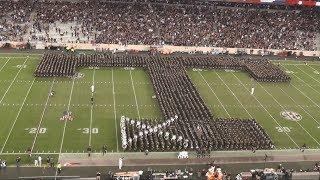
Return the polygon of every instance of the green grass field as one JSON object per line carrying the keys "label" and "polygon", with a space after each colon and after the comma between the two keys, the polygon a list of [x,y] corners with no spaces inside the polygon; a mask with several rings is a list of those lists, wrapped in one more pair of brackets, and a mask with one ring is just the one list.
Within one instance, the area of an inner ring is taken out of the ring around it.
{"label": "green grass field", "polygon": [[[117,152],[122,151],[120,141],[119,120],[122,115],[134,118],[142,118],[163,119],[155,98],[151,98],[154,94],[148,75],[141,69],[110,68],[104,69],[81,69],[80,71],[84,76],[78,79],[58,78],[34,78],[33,72],[40,60],[40,55],[14,54],[0,54],[0,116],[1,120],[0,131],[0,155],[5,156],[12,156],[25,152],[29,146],[35,152],[46,154],[73,153],[83,153],[90,144],[94,151],[100,151],[103,144],[107,144],[109,151]],[[320,148],[320,73],[320,63],[314,62],[309,62],[308,66],[302,63],[293,61],[281,61],[281,67],[291,75],[292,79],[291,83],[259,83],[252,81],[247,73],[217,70],[208,70],[197,71],[190,69],[188,73],[215,117],[226,117],[255,118],[263,127],[271,137],[275,144],[277,149],[284,149],[297,148],[305,143],[310,148]],[[292,111],[301,115],[302,119],[298,121],[288,120],[281,116],[281,111]],[[69,109],[73,114],[75,120],[66,122],[59,120],[63,112]],[[95,83],[95,91],[94,96],[95,104],[91,107],[90,99],[91,95],[90,86]],[[48,97],[49,89],[53,89],[56,93],[54,97]],[[250,96],[251,87],[255,87],[255,94]],[[39,131],[35,130],[39,127]]]}

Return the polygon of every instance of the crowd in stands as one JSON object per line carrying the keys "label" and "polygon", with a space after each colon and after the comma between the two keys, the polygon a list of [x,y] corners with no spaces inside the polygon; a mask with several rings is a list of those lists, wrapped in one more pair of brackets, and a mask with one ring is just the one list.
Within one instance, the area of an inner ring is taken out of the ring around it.
{"label": "crowd in stands", "polygon": [[24,1],[20,1],[16,2],[10,1],[0,1],[0,41],[24,41],[24,37],[27,32],[27,29],[29,25],[30,21],[30,15],[33,9],[34,5],[34,3],[30,0],[26,0]]}
{"label": "crowd in stands", "polygon": [[[179,5],[174,1],[163,0],[137,1],[123,1],[103,2],[98,0],[81,2],[59,1],[40,1],[36,2],[29,0],[23,1],[4,3],[0,0],[0,13],[6,17],[0,19],[0,40],[13,40],[22,41],[21,37],[25,35],[29,41],[34,40],[42,42],[60,42],[67,33],[56,27],[56,33],[60,38],[49,36],[49,26],[58,23],[73,23],[77,25],[70,28],[72,36],[79,42],[81,36],[88,37],[82,42],[91,43],[135,44],[156,45],[168,44],[182,46],[207,46],[228,47],[269,49],[312,50],[316,49],[314,45],[316,34],[320,32],[320,14],[311,10],[288,11],[284,10],[259,8],[257,11],[253,6],[237,5],[220,2],[207,2],[182,0]],[[21,24],[29,24],[30,29]],[[38,32],[46,32],[40,36]]]}

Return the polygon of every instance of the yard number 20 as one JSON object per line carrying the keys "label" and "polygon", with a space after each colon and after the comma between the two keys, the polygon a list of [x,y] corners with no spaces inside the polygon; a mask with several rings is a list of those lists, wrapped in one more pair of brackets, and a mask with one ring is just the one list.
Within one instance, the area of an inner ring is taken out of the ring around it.
{"label": "yard number 20", "polygon": [[277,131],[281,133],[284,132],[291,132],[290,128],[288,127],[276,127]]}

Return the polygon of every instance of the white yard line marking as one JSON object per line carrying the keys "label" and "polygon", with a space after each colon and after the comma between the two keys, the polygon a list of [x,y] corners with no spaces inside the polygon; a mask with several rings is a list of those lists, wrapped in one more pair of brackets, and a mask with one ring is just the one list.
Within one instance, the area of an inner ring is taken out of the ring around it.
{"label": "white yard line marking", "polygon": [[7,136],[5,141],[2,147],[0,154],[2,154],[8,140],[17,121],[17,119],[18,119],[23,108],[26,100],[34,83],[35,79],[34,78],[30,86],[24,99],[22,104],[19,109],[15,119],[10,129],[8,136]]}
{"label": "white yard line marking", "polygon": [[131,82],[134,94],[134,95],[136,106],[138,117],[140,119],[141,119],[139,110],[139,106],[137,100],[137,98],[134,85],[132,74],[131,70],[130,68],[130,72],[129,70],[130,74]]}
{"label": "white yard line marking", "polygon": [[112,86],[113,102],[114,114],[115,124],[116,136],[117,152],[119,152],[119,145],[118,140],[119,142],[118,135],[118,122],[117,124],[118,120],[117,122],[116,107],[115,92],[114,80],[113,67],[112,69]]}
{"label": "white yard line marking", "polygon": [[231,117],[229,113],[226,109],[224,105],[222,103],[219,98],[208,83],[204,77],[200,72],[199,70],[198,72],[199,74],[207,85],[211,91],[215,96],[219,102],[220,104],[223,108],[227,114],[230,119]]}
{"label": "white yard line marking", "polygon": [[[315,105],[319,108],[320,108],[320,106],[315,102],[307,95],[302,91],[295,86],[295,85],[291,83],[290,85],[300,92],[300,93],[308,99]],[[293,73],[294,76],[309,86],[310,88],[319,93],[318,91],[306,83],[305,82],[304,80],[303,80],[299,77],[294,74]],[[283,67],[287,70],[284,66]]]}
{"label": "white yard line marking", "polygon": [[[91,146],[92,134],[92,129],[93,113],[93,109],[94,105],[92,103],[90,110],[90,123],[89,128],[90,126],[89,133],[90,131],[89,138],[89,146]],[[95,69],[94,67],[93,72],[92,84],[94,87],[95,83],[94,81],[95,77]],[[92,98],[94,96],[94,92],[92,92],[91,94]],[[96,86],[95,89],[96,91]]]}
{"label": "white yard line marking", "polygon": [[[278,126],[279,127],[283,128],[282,127],[280,124],[271,114],[263,105],[256,97],[255,95],[252,95],[255,99],[268,114],[274,121]],[[288,137],[296,146],[297,148],[301,148],[300,147],[292,138],[285,130],[284,132]],[[250,90],[249,90],[245,87],[240,79],[235,75],[233,74],[235,73],[232,73],[235,78],[241,83],[246,90],[250,93]]]}
{"label": "white yard line marking", "polygon": [[[69,120],[65,120],[63,131],[61,142],[59,150],[59,152],[58,163],[60,160],[60,156],[62,152],[62,148],[63,146],[65,133],[67,124],[67,121]],[[69,100],[68,102],[67,111],[71,110],[70,109],[70,105],[72,97],[73,91],[74,86],[75,78],[73,78],[72,85],[70,92]],[[58,170],[56,170],[55,177],[58,175]]]}
{"label": "white yard line marking", "polygon": [[6,65],[10,59],[9,57],[7,60],[1,68],[0,71],[1,72]]}
{"label": "white yard line marking", "polygon": [[19,74],[23,68],[22,68],[25,63],[26,63],[28,59],[27,57],[23,64],[19,69],[13,80],[12,79],[11,83],[5,92],[0,101],[1,104],[3,100],[8,92],[12,85],[15,81]]}
{"label": "white yard line marking", "polygon": [[[65,132],[66,130],[67,120],[65,120],[63,131],[62,138],[59,150],[60,154],[62,151],[62,149],[64,141]],[[68,102],[67,111],[71,110],[70,109],[70,105],[72,97],[74,85],[75,78],[73,78],[73,81],[72,86],[70,92],[69,100]]]}
{"label": "white yard line marking", "polygon": [[41,115],[40,120],[38,124],[36,133],[31,147],[31,151],[32,153],[35,145],[35,143],[36,141],[39,133],[38,133],[40,129],[44,116],[44,115],[46,111],[50,96],[50,92],[52,91],[55,79],[56,78],[54,78],[50,87],[47,97],[43,110]]}
{"label": "white yard line marking", "polygon": [[[305,74],[311,78],[318,83],[320,83],[320,81],[315,78],[309,74],[307,73],[302,69],[297,66],[294,66],[297,68]],[[315,69],[310,66],[307,67],[311,67],[314,71]]]}
{"label": "white yard line marking", "polygon": [[[300,105],[296,105],[299,107],[307,114],[319,125],[320,125],[320,123],[307,111],[303,108],[304,107]],[[293,102],[297,104],[297,102],[285,91],[280,87],[279,88],[280,90],[290,98]]]}
{"label": "white yard line marking", "polygon": [[216,71],[215,72],[218,77],[225,85],[232,94],[237,100],[240,104],[250,117],[251,119],[255,119],[253,117],[249,112],[244,106],[242,103],[234,93],[225,82]]}
{"label": "white yard line marking", "polygon": [[[276,98],[269,92],[258,82],[257,85],[258,83],[263,90],[264,88],[265,93],[266,91],[267,93],[270,97],[272,97],[273,100],[280,106],[281,106],[282,110],[286,111],[284,110],[286,110]],[[296,123],[310,136],[319,146],[320,144],[307,130],[301,125],[299,121],[296,121]]]}

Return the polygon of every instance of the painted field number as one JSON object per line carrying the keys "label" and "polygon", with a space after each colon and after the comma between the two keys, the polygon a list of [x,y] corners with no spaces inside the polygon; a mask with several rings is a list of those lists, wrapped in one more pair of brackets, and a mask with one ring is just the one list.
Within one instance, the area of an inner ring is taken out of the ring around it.
{"label": "painted field number", "polygon": [[[36,134],[37,132],[37,128],[26,128],[25,130],[30,134]],[[39,128],[38,133],[42,134],[46,133],[47,129],[48,128]]]}
{"label": "painted field number", "polygon": [[284,132],[291,132],[291,129],[293,128],[289,127],[291,128],[287,127],[276,127],[277,131],[281,133]]}
{"label": "painted field number", "polygon": [[[90,132],[90,128],[80,128],[77,130],[82,131],[83,134],[89,134]],[[91,131],[92,134],[98,134],[99,132],[98,128],[92,128]]]}

